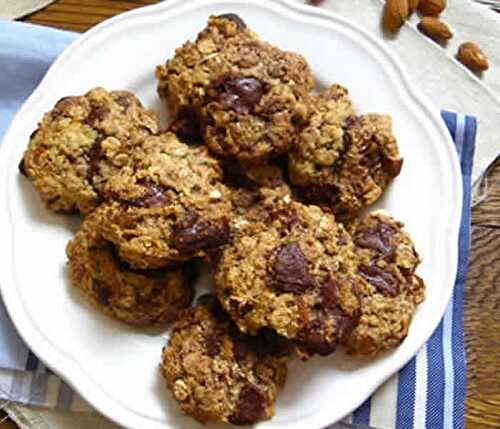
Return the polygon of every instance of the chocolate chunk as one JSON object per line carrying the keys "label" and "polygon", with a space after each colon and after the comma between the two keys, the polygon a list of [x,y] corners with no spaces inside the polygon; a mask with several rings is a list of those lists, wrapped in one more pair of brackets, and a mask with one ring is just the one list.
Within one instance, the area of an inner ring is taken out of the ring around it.
{"label": "chocolate chunk", "polygon": [[221,339],[216,331],[215,333],[208,334],[204,336],[206,350],[209,357],[213,358],[221,353],[222,347]]}
{"label": "chocolate chunk", "polygon": [[385,223],[381,222],[377,222],[376,226],[365,229],[361,229],[361,232],[355,236],[355,244],[360,247],[372,249],[383,255],[387,255],[393,253],[395,249],[394,236],[394,229]]}
{"label": "chocolate chunk", "polygon": [[296,188],[299,198],[303,200],[308,203],[323,203],[331,205],[336,205],[339,200],[340,196],[340,191],[336,186],[332,185],[326,185],[324,186],[314,186],[302,187]]}
{"label": "chocolate chunk", "polygon": [[88,152],[84,156],[88,164],[88,168],[86,178],[92,185],[94,176],[98,175],[100,171],[100,162],[103,158],[102,147],[101,148],[102,142],[102,138],[97,138],[92,145]]}
{"label": "chocolate chunk", "polygon": [[350,317],[339,308],[332,313],[334,322],[334,327],[336,336],[339,340],[345,338],[350,335],[357,326],[359,322],[359,317]]}
{"label": "chocolate chunk", "polygon": [[249,114],[260,101],[264,93],[264,84],[256,78],[250,77],[227,77],[218,80],[212,85],[217,101],[224,105],[226,108],[235,110],[239,114]]}
{"label": "chocolate chunk", "polygon": [[319,294],[321,301],[322,308],[326,310],[336,310],[338,307],[338,290],[340,286],[337,280],[336,280],[331,277],[329,277],[324,283],[320,289]]}
{"label": "chocolate chunk", "polygon": [[361,265],[359,268],[359,272],[364,279],[375,287],[382,295],[390,297],[396,297],[399,293],[398,280],[390,273],[385,271],[378,267],[374,265],[369,266],[367,265]]}
{"label": "chocolate chunk", "polygon": [[25,162],[23,157],[18,164],[18,169],[20,173],[21,174],[27,177],[28,177],[25,166]]}
{"label": "chocolate chunk", "polygon": [[238,403],[235,411],[228,419],[230,423],[237,425],[249,425],[255,423],[261,419],[264,414],[266,402],[266,397],[256,386],[249,384],[242,388],[239,394]]}
{"label": "chocolate chunk", "polygon": [[388,172],[391,177],[395,177],[399,175],[401,171],[403,163],[403,159],[399,158],[394,159],[394,158],[383,157],[382,159],[383,167],[386,172]]}
{"label": "chocolate chunk", "polygon": [[218,15],[218,18],[229,20],[237,24],[238,27],[241,31],[241,29],[245,29],[247,26],[243,19],[239,16],[237,14],[231,13],[226,13],[228,14],[224,14]]}
{"label": "chocolate chunk", "polygon": [[165,193],[166,189],[155,183],[148,180],[142,180],[137,183],[147,189],[144,195],[141,199],[134,201],[130,204],[137,207],[146,208],[155,208],[164,207],[169,201],[169,199]]}
{"label": "chocolate chunk", "polygon": [[98,281],[94,280],[92,284],[92,289],[95,294],[96,299],[98,303],[104,306],[108,306],[111,295],[110,291],[106,288],[101,285]]}
{"label": "chocolate chunk", "polygon": [[211,250],[227,243],[229,239],[229,228],[227,222],[222,222],[218,224],[212,224],[199,217],[197,213],[193,212],[187,212],[182,220],[175,225],[172,231],[170,239],[170,245],[181,253],[186,254],[193,253],[200,250]]}
{"label": "chocolate chunk", "polygon": [[297,294],[303,293],[308,289],[314,285],[314,281],[309,272],[307,261],[302,251],[297,243],[293,243],[280,246],[274,250],[270,260],[271,264],[268,270],[268,282],[269,286],[280,292],[284,293],[289,292]]}
{"label": "chocolate chunk", "polygon": [[98,104],[94,102],[95,103],[91,103],[91,109],[89,113],[85,119],[84,122],[89,125],[95,125],[96,122],[100,122],[101,121],[108,115],[109,111],[106,107],[100,104]]}

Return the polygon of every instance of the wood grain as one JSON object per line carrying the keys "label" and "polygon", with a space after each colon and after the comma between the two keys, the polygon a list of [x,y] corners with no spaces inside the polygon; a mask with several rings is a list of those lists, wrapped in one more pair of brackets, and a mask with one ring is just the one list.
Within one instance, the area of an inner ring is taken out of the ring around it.
{"label": "wood grain", "polygon": [[[468,362],[468,386],[466,406],[466,429],[491,429],[500,427],[500,253],[500,161],[488,175],[488,198],[472,210],[473,218],[472,245],[466,296],[465,313],[465,337]],[[60,0],[45,9],[28,17],[25,21],[77,31],[84,31],[107,18],[130,9],[157,2],[154,0],[85,0]],[[11,422],[0,423],[0,429],[11,429],[15,427]]]}
{"label": "wood grain", "polygon": [[500,278],[500,229],[480,226],[474,226],[472,232],[472,250],[470,256],[469,272],[466,291],[466,302],[464,320],[466,328],[466,334],[465,339],[468,364],[468,386],[466,406],[467,422],[467,428],[500,428],[500,422]]}

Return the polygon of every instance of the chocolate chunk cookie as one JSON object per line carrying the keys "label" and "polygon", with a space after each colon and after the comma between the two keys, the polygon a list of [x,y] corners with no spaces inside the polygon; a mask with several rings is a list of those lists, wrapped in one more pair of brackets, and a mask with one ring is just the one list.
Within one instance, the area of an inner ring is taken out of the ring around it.
{"label": "chocolate chunk cookie", "polygon": [[393,219],[381,210],[370,214],[360,221],[355,230],[354,239],[359,263],[358,272],[365,281],[361,298],[361,317],[358,325],[345,342],[349,352],[371,355],[398,346],[406,336],[413,316],[418,305],[424,300],[425,288],[424,281],[414,272],[421,261],[410,237],[403,229],[403,224]]}
{"label": "chocolate chunk cookie", "polygon": [[154,113],[145,109],[134,95],[125,91],[116,91],[108,92],[102,88],[95,88],[82,96],[66,97],[60,100],[51,111],[44,116],[37,129],[32,135],[21,165],[21,170],[30,178],[45,204],[53,211],[90,213],[100,202],[102,189],[109,177],[113,176],[127,163],[131,151],[138,140],[158,132],[159,124]]}
{"label": "chocolate chunk cookie", "polygon": [[135,149],[131,163],[108,181],[105,191],[106,198],[112,201],[101,206],[97,211],[100,232],[108,240],[115,244],[120,257],[136,268],[156,268],[165,266],[174,261],[188,260],[196,256],[202,256],[226,243],[229,238],[228,218],[231,211],[231,200],[228,189],[221,183],[222,171],[218,161],[212,157],[204,146],[189,146],[179,141],[173,133],[166,133],[161,135],[148,137]]}
{"label": "chocolate chunk cookie", "polygon": [[347,90],[335,84],[329,90],[313,99],[316,109],[310,120],[310,125],[304,129],[300,135],[299,143],[289,156],[289,173],[291,182],[296,185],[299,193],[306,201],[325,205],[331,208],[340,220],[354,219],[359,210],[375,202],[391,182],[400,172],[403,160],[399,157],[396,139],[392,133],[392,126],[390,117],[386,115],[371,114],[354,117]]}
{"label": "chocolate chunk cookie", "polygon": [[281,335],[297,343],[299,355],[305,360],[312,354],[327,355],[334,351],[338,342],[349,334],[357,325],[360,307],[358,292],[361,282],[355,271],[356,267],[353,242],[341,224],[336,223],[333,216],[314,206],[305,206],[294,201],[281,199],[280,206],[272,211],[259,222],[250,222],[223,251],[215,268],[215,291],[222,305],[243,332],[254,334],[264,327],[272,329]]}
{"label": "chocolate chunk cookie", "polygon": [[200,118],[205,142],[215,154],[225,158],[234,158],[249,163],[261,163],[265,160],[288,150],[295,143],[298,129],[307,119],[309,107],[306,102],[307,94],[314,84],[308,64],[302,56],[281,50],[258,39],[256,35],[235,19],[223,16],[209,18],[208,26],[199,34],[195,43],[189,42],[176,51],[175,56],[157,70],[159,95],[166,100],[173,116],[181,115],[187,109],[196,109]]}
{"label": "chocolate chunk cookie", "polygon": [[217,422],[224,422],[236,425],[249,425],[272,417],[274,413],[274,404],[279,390],[284,384],[287,372],[286,356],[273,355],[273,345],[267,344],[262,337],[250,337],[240,334],[234,325],[218,306],[214,297],[205,297],[197,307],[186,312],[182,318],[175,324],[168,344],[164,349],[160,369],[168,388],[185,413],[202,423]]}
{"label": "chocolate chunk cookie", "polygon": [[72,285],[83,292],[89,302],[104,313],[114,318],[135,326],[144,327],[162,325],[177,319],[182,309],[187,308],[192,300],[192,291],[190,283],[189,269],[180,267],[172,267],[168,269],[146,270],[135,270],[119,259],[112,244],[99,235],[95,223],[97,219],[95,215],[91,214],[86,219],[74,238],[67,246],[67,254],[69,261],[69,271]]}

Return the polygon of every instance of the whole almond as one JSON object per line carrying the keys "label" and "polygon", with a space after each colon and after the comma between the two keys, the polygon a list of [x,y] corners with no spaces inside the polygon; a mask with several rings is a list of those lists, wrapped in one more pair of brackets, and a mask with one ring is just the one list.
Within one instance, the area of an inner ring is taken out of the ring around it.
{"label": "whole almond", "polygon": [[418,6],[418,10],[425,16],[436,16],[440,15],[447,5],[447,0],[420,0]]}
{"label": "whole almond", "polygon": [[418,7],[420,0],[408,0],[409,10],[410,14],[414,12]]}
{"label": "whole almond", "polygon": [[446,40],[450,39],[453,35],[453,34],[448,25],[444,22],[434,17],[423,17],[417,27],[422,33],[426,35],[432,39],[437,41]]}
{"label": "whole almond", "polygon": [[459,47],[457,56],[458,60],[471,70],[478,72],[486,71],[489,67],[488,57],[483,53],[479,46],[472,42],[464,42]]}
{"label": "whole almond", "polygon": [[402,26],[409,15],[409,11],[408,0],[387,0],[384,8],[383,17],[382,21],[384,29],[391,31],[396,31]]}

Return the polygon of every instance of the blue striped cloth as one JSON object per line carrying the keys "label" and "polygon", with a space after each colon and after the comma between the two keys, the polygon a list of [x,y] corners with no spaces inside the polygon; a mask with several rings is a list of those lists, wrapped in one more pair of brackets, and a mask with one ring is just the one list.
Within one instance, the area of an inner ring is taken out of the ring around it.
{"label": "blue striped cloth", "polygon": [[[477,121],[473,118],[449,112],[441,112],[454,140],[462,168],[464,196],[459,245],[459,265],[453,297],[441,322],[429,341],[403,369],[389,380],[355,412],[344,420],[346,425],[404,429],[409,428],[463,428],[466,375],[463,336],[463,301],[469,248],[471,175]],[[77,35],[41,27],[11,22],[0,21],[0,62],[3,71],[0,81],[0,138],[15,113],[36,86],[56,57]],[[42,364],[25,346],[17,334],[0,301],[0,398],[29,404],[83,411],[90,410],[89,406],[62,381]]]}

